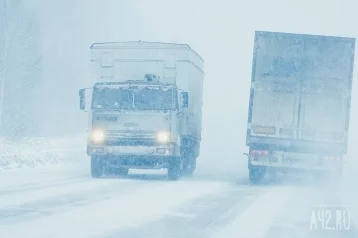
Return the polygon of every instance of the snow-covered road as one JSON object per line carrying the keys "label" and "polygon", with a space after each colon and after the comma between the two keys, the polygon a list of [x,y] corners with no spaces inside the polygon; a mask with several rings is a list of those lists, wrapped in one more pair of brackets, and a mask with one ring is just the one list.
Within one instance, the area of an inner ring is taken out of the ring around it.
{"label": "snow-covered road", "polygon": [[[249,186],[247,182],[247,173],[244,167],[241,173],[234,174],[233,171],[212,173],[209,168],[200,168],[194,178],[185,178],[176,182],[167,182],[165,172],[151,173],[145,176],[132,172],[127,179],[112,178],[91,179],[88,174],[88,164],[80,168],[47,168],[25,169],[10,171],[1,171],[0,202],[0,238],[34,237],[39,238],[76,238],[105,237],[109,238],[160,237],[181,237],[186,238],[207,237],[218,238],[245,237],[249,238],[338,237],[358,237],[354,224],[357,199],[356,193],[352,189],[351,174],[347,174],[341,184],[318,185],[309,180],[301,181],[294,180],[265,185]],[[347,214],[342,214],[341,220],[342,227],[347,226],[349,231],[326,230],[330,227],[339,227],[335,213],[328,220],[318,216],[319,208],[329,212],[342,211],[342,206],[347,206],[347,212],[351,212],[351,219],[344,220]],[[312,218],[312,213],[317,215],[317,231]],[[322,230],[322,222],[327,226]]]}

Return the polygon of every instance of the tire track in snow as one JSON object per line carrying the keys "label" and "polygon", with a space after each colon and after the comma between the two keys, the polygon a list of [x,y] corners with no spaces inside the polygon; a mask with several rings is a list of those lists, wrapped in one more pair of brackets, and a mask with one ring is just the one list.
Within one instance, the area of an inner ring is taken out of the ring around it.
{"label": "tire track in snow", "polygon": [[0,187],[0,195],[7,195],[17,193],[26,192],[32,190],[42,189],[55,186],[58,185],[63,185],[67,184],[80,183],[84,181],[89,179],[89,176],[79,176],[81,177],[76,177],[60,179],[52,180],[46,182],[38,183],[34,183],[36,182],[20,185],[14,186],[10,188],[2,189]]}
{"label": "tire track in snow", "polygon": [[291,198],[292,194],[292,188],[288,186],[278,186],[274,185],[269,187],[271,187],[270,191],[261,195],[252,203],[244,209],[236,213],[234,219],[226,224],[219,230],[213,233],[210,237],[216,238],[225,237],[225,238],[238,237],[263,238],[266,233],[270,228],[274,222],[275,217],[282,212],[282,205]]}
{"label": "tire track in snow", "polygon": [[[106,183],[98,188],[94,187],[95,190],[75,192],[69,192],[63,191],[64,194],[54,196],[50,194],[44,199],[39,199],[32,202],[27,202],[14,206],[9,207],[11,208],[0,209],[0,225],[13,224],[35,219],[56,214],[56,213],[68,211],[74,208],[85,206],[104,200],[139,189],[146,186],[151,186],[158,187],[163,185],[165,183],[157,183],[155,180],[151,185],[148,181],[126,180],[114,180],[113,181],[103,180],[111,184]],[[101,182],[100,180],[94,180],[97,184]],[[80,181],[78,181],[78,186],[82,186]],[[82,182],[89,182],[88,178]]]}
{"label": "tire track in snow", "polygon": [[[313,183],[315,184],[303,184],[296,186],[292,199],[285,204],[283,204],[283,208],[286,212],[280,216],[275,220],[274,224],[265,236],[267,238],[284,238],[288,237],[297,238],[305,237],[310,238],[324,237],[331,238],[354,238],[358,237],[358,233],[355,224],[352,223],[353,219],[351,221],[351,226],[349,230],[326,230],[322,229],[321,221],[317,221],[317,230],[315,230],[314,221],[311,221],[312,212],[317,216],[319,210],[326,210],[333,206],[338,206],[342,207],[346,205],[342,201],[342,194],[340,193],[339,184],[335,183],[325,184]],[[331,222],[336,218],[334,213],[330,218]],[[332,223],[328,225],[332,227]]]}
{"label": "tire track in snow", "polygon": [[212,232],[218,229],[234,218],[238,214],[242,213],[250,204],[254,203],[257,198],[263,195],[271,189],[270,187],[263,187],[259,186],[251,187],[246,186],[232,185],[229,189],[206,197],[200,197],[193,201],[182,205],[181,208],[172,213],[163,214],[163,217],[153,222],[142,225],[142,226],[124,230],[120,230],[105,237],[108,238],[124,237],[129,238],[142,237],[144,233],[146,237],[156,237],[160,238],[164,237],[177,238],[206,238],[210,236]]}
{"label": "tire track in snow", "polygon": [[102,237],[119,229],[120,227],[125,228],[147,224],[154,220],[157,220],[165,214],[171,211],[175,211],[184,204],[187,204],[200,197],[204,198],[214,194],[219,193],[224,190],[225,185],[217,182],[191,182],[179,181],[172,183],[165,181],[166,182],[154,183],[143,182],[144,186],[129,193],[119,194],[108,199],[97,202],[93,204],[87,204],[81,207],[77,207],[53,215],[31,220],[25,222],[5,225],[0,225],[0,231],[8,238],[22,237],[31,233],[32,237],[45,238],[49,237],[56,238],[68,237],[85,238],[96,236]]}

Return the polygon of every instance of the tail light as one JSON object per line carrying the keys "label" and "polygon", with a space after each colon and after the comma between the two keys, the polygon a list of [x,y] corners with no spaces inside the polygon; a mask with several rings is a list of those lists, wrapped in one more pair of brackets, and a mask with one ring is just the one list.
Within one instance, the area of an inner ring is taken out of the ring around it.
{"label": "tail light", "polygon": [[267,156],[269,155],[269,151],[263,150],[252,150],[251,153],[252,156]]}

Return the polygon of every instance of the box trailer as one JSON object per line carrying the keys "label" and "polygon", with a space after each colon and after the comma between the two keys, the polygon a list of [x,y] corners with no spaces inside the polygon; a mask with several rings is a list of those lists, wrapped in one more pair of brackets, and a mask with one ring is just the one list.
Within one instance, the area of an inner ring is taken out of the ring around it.
{"label": "box trailer", "polygon": [[311,171],[321,174],[327,172],[334,172],[330,174],[340,174],[343,166],[343,157],[347,150],[354,59],[355,47],[355,38],[258,31],[255,34],[247,129],[246,144],[249,148],[248,159],[248,165],[250,181],[255,182],[259,181],[267,171]]}

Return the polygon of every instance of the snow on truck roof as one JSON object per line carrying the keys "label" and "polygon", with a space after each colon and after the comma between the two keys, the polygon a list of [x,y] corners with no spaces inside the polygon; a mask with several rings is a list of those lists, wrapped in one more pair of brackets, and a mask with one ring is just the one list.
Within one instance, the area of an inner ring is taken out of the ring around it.
{"label": "snow on truck roof", "polygon": [[146,41],[142,41],[138,40],[140,41],[125,41],[107,42],[103,42],[93,43],[89,49],[108,48],[106,47],[113,48],[127,48],[131,47],[138,48],[138,47],[145,48],[166,49],[176,49],[180,50],[182,49],[189,50],[200,58],[200,60],[204,61],[202,57],[192,48],[187,44],[171,43],[162,42]]}
{"label": "snow on truck roof", "polygon": [[322,35],[312,34],[296,33],[290,32],[284,32],[266,31],[255,31],[255,35],[284,35],[293,37],[298,36],[304,37],[307,38],[328,38],[340,40],[352,41],[355,42],[356,38],[352,37],[340,36]]}
{"label": "snow on truck roof", "polygon": [[130,85],[134,85],[138,84],[150,86],[173,86],[173,83],[164,82],[158,81],[153,81],[135,80],[126,80],[128,81],[116,82],[109,81],[107,82],[97,82],[93,85],[96,86],[109,86]]}

